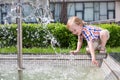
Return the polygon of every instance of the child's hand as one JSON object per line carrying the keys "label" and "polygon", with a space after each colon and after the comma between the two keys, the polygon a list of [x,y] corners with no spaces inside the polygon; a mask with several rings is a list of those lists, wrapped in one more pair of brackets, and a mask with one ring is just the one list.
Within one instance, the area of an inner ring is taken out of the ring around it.
{"label": "child's hand", "polygon": [[70,51],[70,55],[71,54],[75,55],[79,53],[79,51],[75,50],[74,51]]}
{"label": "child's hand", "polygon": [[98,62],[96,61],[98,60],[92,59],[92,63],[96,65],[97,66],[99,66]]}

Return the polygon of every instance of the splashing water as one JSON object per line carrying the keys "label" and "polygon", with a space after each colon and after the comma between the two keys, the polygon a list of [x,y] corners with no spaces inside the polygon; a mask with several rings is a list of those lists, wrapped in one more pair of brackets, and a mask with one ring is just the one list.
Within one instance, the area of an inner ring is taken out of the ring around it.
{"label": "splashing water", "polygon": [[[17,3],[17,0],[13,0],[9,1],[10,0],[5,0],[4,3],[10,3],[11,5],[11,9],[7,11],[9,11],[8,13],[10,14],[7,14],[4,18],[4,23],[10,25],[8,24],[9,22],[9,18],[10,18],[12,23],[16,23],[16,18],[21,18],[23,22],[28,22],[26,23],[30,22],[34,21],[32,22],[37,22],[38,24],[42,24],[42,25],[44,29],[44,32],[48,35],[46,35],[43,37],[47,40],[43,41],[44,44],[47,44],[47,41],[50,41],[51,45],[51,46],[55,52],[55,54],[56,54],[60,53],[55,50],[56,49],[55,46],[61,47],[60,46],[60,44],[59,43],[53,35],[47,28],[47,25],[55,20],[52,19],[52,16],[49,8],[49,4],[48,0],[21,0],[21,3]],[[19,5],[22,7],[22,17],[18,16],[18,13],[17,15],[16,11]],[[34,39],[30,39],[33,41],[34,41]],[[27,33],[30,34],[30,32]],[[34,35],[33,36],[34,38]],[[24,37],[23,38],[24,40]],[[61,53],[61,50],[60,51]]]}
{"label": "splashing water", "polygon": [[[73,61],[68,61],[66,65],[66,61],[53,61],[55,60],[47,61],[43,60],[42,62],[37,61],[33,60],[34,61],[27,60],[29,61],[24,61],[25,70],[23,70],[23,80],[104,80],[103,74],[100,68],[92,66],[90,66],[84,67],[79,64],[77,64]],[[17,80],[18,77],[16,68],[16,64],[12,63],[8,61],[9,62],[1,62],[0,67],[1,65],[0,72],[0,80]],[[7,65],[11,64],[10,65],[10,66]],[[8,69],[9,66],[9,71]],[[5,66],[6,65],[8,66]]]}

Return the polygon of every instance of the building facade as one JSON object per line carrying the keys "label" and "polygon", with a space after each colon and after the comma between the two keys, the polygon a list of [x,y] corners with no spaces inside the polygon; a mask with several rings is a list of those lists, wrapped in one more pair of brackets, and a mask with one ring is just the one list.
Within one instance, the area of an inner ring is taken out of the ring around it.
{"label": "building facade", "polygon": [[[52,14],[53,18],[55,22],[61,22],[66,23],[69,17],[73,16],[77,16],[87,22],[97,21],[106,20],[114,20],[116,22],[120,21],[120,0],[49,0],[49,7]],[[13,18],[15,14],[16,17],[16,15],[13,11],[13,15],[10,17],[8,17],[6,18],[7,15],[10,15],[10,12],[12,8],[11,3],[0,3],[0,23],[3,24],[5,23],[5,19],[6,20],[10,23],[15,22]],[[22,12],[23,16],[27,16],[30,15],[31,12],[33,12],[32,8],[29,3],[22,5],[23,10]],[[28,22],[32,23],[37,22],[36,18],[31,17],[33,18],[28,18],[23,21]],[[41,14],[42,14],[42,12],[38,12]]]}
{"label": "building facade", "polygon": [[[50,8],[53,14],[54,19],[55,21],[59,21],[64,20],[60,18],[62,17],[60,16],[65,15],[67,16],[63,18],[67,18],[66,21],[69,17],[73,16],[77,16],[85,21],[90,22],[94,21],[107,20],[113,20],[117,21],[115,22],[120,21],[120,0],[50,0]],[[67,5],[65,6],[63,8],[63,5]],[[65,9],[68,11],[63,10]],[[65,3],[67,4],[64,4]]]}

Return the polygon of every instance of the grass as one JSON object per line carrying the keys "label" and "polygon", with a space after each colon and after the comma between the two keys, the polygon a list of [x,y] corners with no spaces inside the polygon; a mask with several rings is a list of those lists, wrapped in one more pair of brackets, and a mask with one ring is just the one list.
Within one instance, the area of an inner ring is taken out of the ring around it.
{"label": "grass", "polygon": [[[68,53],[70,49],[67,49],[55,48],[54,49],[50,47],[46,48],[39,48],[33,47],[35,48],[23,48],[22,51],[24,54],[52,54],[65,53],[67,54]],[[17,48],[15,47],[7,47],[3,48],[0,48],[0,53],[7,54],[16,54],[17,52]]]}
{"label": "grass", "polygon": [[117,52],[115,53],[120,53],[120,47],[116,47],[110,48],[112,47],[107,47],[107,52],[110,53]]}
{"label": "grass", "polygon": [[[24,51],[21,51],[25,54],[29,54],[27,53],[32,54],[69,54],[69,52],[73,49],[68,48],[64,49],[66,48],[62,49],[64,48],[54,48],[54,49],[50,47],[46,48],[37,48],[33,47],[35,48],[25,48],[21,49]],[[7,47],[3,48],[0,48],[0,53],[5,54],[16,54],[17,52],[17,48],[15,47]],[[107,53],[114,53],[112,52],[120,53],[120,47],[110,48],[112,47],[107,47]],[[80,51],[81,54],[84,54],[85,52],[85,48],[82,48]]]}

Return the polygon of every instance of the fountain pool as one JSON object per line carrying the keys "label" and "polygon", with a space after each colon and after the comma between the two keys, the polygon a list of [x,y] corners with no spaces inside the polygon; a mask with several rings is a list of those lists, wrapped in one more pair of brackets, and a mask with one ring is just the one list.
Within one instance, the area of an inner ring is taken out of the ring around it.
{"label": "fountain pool", "polygon": [[[106,55],[96,55],[99,63],[100,64],[99,67],[97,67],[91,63],[90,57],[87,55],[23,55],[23,66],[24,66],[22,79],[20,80],[119,80],[120,78],[118,75],[120,74],[119,68],[120,68],[119,64],[115,63],[114,62],[114,61],[109,55],[106,59]],[[0,67],[1,65],[0,72],[0,80],[18,80],[19,73],[17,71],[17,55],[0,55]],[[116,64],[116,69],[112,68],[114,64],[115,66]],[[113,69],[115,70],[112,70]]]}
{"label": "fountain pool", "polygon": [[[4,55],[0,54],[0,80],[120,80],[120,76],[119,78],[120,72],[120,65],[113,59],[109,56],[105,57],[107,55],[96,55],[99,63],[100,64],[99,67],[94,66],[96,65],[91,64],[91,58],[86,55],[57,55],[59,54],[53,55],[23,55],[23,57],[22,56],[22,34],[21,36],[22,30],[22,25],[21,27],[22,20],[26,21],[27,20],[35,18],[36,19],[38,23],[45,23],[44,26],[52,21],[48,8],[48,0],[5,0],[4,1],[2,0],[0,3],[4,4],[5,3],[10,3],[11,7],[8,8],[9,12],[9,14],[4,17],[5,22],[10,16],[13,21],[17,19],[18,27],[18,40],[17,38],[18,45],[17,43],[18,51],[18,56],[16,55]],[[27,12],[23,15],[22,17],[22,12]],[[54,42],[54,38],[53,37],[51,43]],[[29,13],[27,10],[29,10],[33,13]],[[22,9],[24,11],[21,11],[21,7]],[[50,37],[50,39],[52,35],[51,33]],[[25,10],[25,8],[29,8],[27,9]],[[9,23],[9,20],[8,22],[5,23]],[[6,7],[5,10],[7,10]],[[17,9],[17,13],[16,11]]]}

